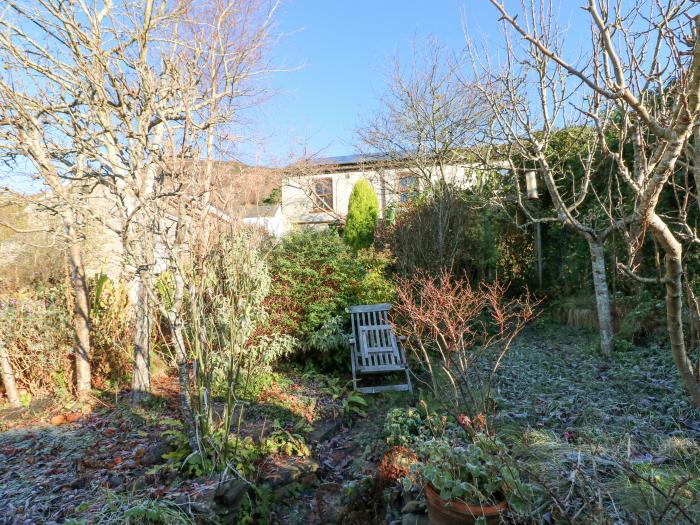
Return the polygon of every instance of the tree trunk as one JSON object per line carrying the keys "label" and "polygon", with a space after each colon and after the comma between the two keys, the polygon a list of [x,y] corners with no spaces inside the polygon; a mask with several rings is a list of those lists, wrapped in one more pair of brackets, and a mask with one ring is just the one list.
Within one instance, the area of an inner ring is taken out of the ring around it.
{"label": "tree trunk", "polygon": [[667,324],[673,357],[680,375],[682,382],[690,395],[696,407],[700,407],[700,378],[694,374],[694,368],[692,362],[687,353],[682,320],[682,248],[678,242],[677,250],[667,251],[665,257]]}
{"label": "tree trunk", "polygon": [[168,318],[175,351],[180,391],[179,396],[188,442],[192,451],[197,451],[198,445],[194,416],[190,396],[190,370],[185,343],[183,335],[181,318],[184,295],[184,282],[181,274],[176,268],[173,274],[175,287],[172,305],[168,312]]}
{"label": "tree trunk", "polygon": [[675,237],[664,221],[655,213],[649,213],[647,217],[647,223],[651,232],[664,251],[666,293],[667,327],[673,357],[683,384],[696,407],[700,407],[700,377],[696,374],[686,346],[682,318],[682,296],[683,288],[682,245]]}
{"label": "tree trunk", "polygon": [[66,231],[69,241],[69,248],[67,256],[71,278],[71,285],[73,296],[73,324],[76,342],[76,348],[75,357],[77,394],[79,399],[85,399],[91,390],[90,339],[90,330],[88,284],[83,265],[81,247],[77,233],[72,223],[66,222]]}
{"label": "tree trunk", "polygon": [[613,342],[613,326],[606,272],[603,241],[593,238],[589,238],[588,241],[590,252],[592,268],[592,273],[596,302],[600,342],[600,348],[603,355],[609,356],[612,350]]}
{"label": "tree trunk", "polygon": [[13,370],[9,359],[9,355],[2,339],[0,339],[0,372],[4,386],[9,402],[12,407],[17,407],[21,406],[17,389]]}
{"label": "tree trunk", "polygon": [[131,399],[132,403],[139,403],[149,398],[151,389],[150,378],[150,304],[147,286],[140,269],[135,278],[133,293],[134,303],[135,327],[134,348],[133,352],[134,358]]}

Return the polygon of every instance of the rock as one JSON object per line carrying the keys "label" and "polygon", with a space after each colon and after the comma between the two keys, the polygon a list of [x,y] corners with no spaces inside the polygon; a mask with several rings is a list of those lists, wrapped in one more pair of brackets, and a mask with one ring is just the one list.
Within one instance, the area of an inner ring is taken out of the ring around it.
{"label": "rock", "polygon": [[318,514],[323,520],[324,523],[339,523],[343,521],[345,510],[342,500],[342,486],[337,483],[323,483],[318,488],[315,495]]}
{"label": "rock", "polygon": [[232,479],[219,484],[216,489],[214,496],[214,500],[221,505],[230,509],[238,507],[242,501],[245,494],[249,488],[249,484],[240,479]]}
{"label": "rock", "polygon": [[109,488],[114,488],[119,487],[124,484],[125,480],[124,476],[117,474],[111,474],[108,478],[106,484]]}
{"label": "rock", "polygon": [[428,518],[426,514],[405,514],[401,521],[401,525],[430,525]]}
{"label": "rock", "polygon": [[283,464],[271,465],[266,472],[261,473],[261,482],[267,484],[272,488],[281,487],[297,481],[304,481],[306,485],[310,484],[314,478],[319,467],[318,463],[312,459],[308,458],[292,458]]}
{"label": "rock", "polygon": [[142,456],[140,462],[142,466],[151,466],[163,463],[164,462],[163,455],[171,451],[171,447],[165,442],[158,442],[147,447]]}
{"label": "rock", "polygon": [[292,482],[285,485],[280,486],[275,489],[274,488],[272,500],[276,502],[281,502],[292,496],[297,496],[302,490],[300,485],[296,482]]}
{"label": "rock", "polygon": [[334,420],[326,421],[321,423],[308,435],[308,443],[319,443],[327,440],[338,432],[342,424],[341,419],[336,419]]}
{"label": "rock", "polygon": [[402,508],[401,513],[404,514],[415,514],[424,512],[425,508],[424,505],[419,502],[414,500],[415,501],[410,501]]}
{"label": "rock", "polygon": [[133,481],[131,485],[131,489],[134,491],[138,491],[142,490],[146,488],[146,481],[144,477],[139,477]]}
{"label": "rock", "polygon": [[88,483],[88,481],[89,481],[87,477],[78,477],[71,482],[67,484],[66,483],[66,488],[75,489],[81,489],[85,487]]}
{"label": "rock", "polygon": [[183,506],[187,505],[190,501],[190,499],[188,495],[183,493],[179,493],[172,501],[173,503],[179,506]]}

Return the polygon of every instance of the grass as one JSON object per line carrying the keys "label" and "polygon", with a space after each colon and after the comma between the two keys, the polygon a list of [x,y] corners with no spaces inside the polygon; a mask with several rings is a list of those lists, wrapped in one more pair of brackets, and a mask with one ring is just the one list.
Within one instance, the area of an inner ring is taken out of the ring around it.
{"label": "grass", "polygon": [[511,443],[524,471],[538,485],[550,504],[542,507],[537,520],[555,519],[563,522],[694,523],[700,519],[700,413],[693,407],[680,383],[669,350],[653,346],[614,353],[607,361],[598,354],[594,335],[587,332],[553,325],[541,324],[520,337],[503,364],[496,387],[498,405],[497,430]]}
{"label": "grass", "polygon": [[588,332],[555,326],[545,326],[527,334],[516,343],[507,357],[500,372],[496,391],[502,422],[566,432],[569,441],[584,443],[591,442],[611,448],[623,448],[633,454],[642,454],[658,447],[670,436],[697,438],[700,427],[700,413],[691,404],[680,382],[669,351],[658,347],[635,348],[626,352],[616,352],[607,361],[601,357],[595,347],[595,337]]}
{"label": "grass", "polygon": [[[494,388],[498,405],[496,431],[510,447],[523,475],[537,488],[528,520],[541,523],[694,523],[700,521],[700,413],[692,406],[680,383],[669,350],[657,346],[629,347],[605,360],[596,349],[595,333],[540,322],[522,334],[507,355]],[[364,396],[366,417],[354,417],[354,422],[343,415],[343,401],[350,390],[347,379],[291,367],[251,377],[247,389],[236,392],[241,400],[247,404],[245,421],[263,425],[268,433],[278,428],[276,438],[282,438],[281,447],[290,442],[286,437],[302,422],[309,431],[314,424],[342,416],[352,431],[343,433],[343,447],[310,451],[325,461],[338,452],[352,456],[352,461],[331,476],[342,476],[343,484],[361,483],[376,470],[376,463],[386,447],[380,429],[387,409],[415,404],[414,397],[404,393]],[[172,395],[154,398],[144,409],[132,409],[122,400],[84,423],[105,419],[104,423],[82,432],[61,427],[59,436],[64,455],[83,454],[94,448],[100,453],[98,433],[123,423],[134,430],[129,439],[147,441],[154,436],[159,422],[177,407]],[[89,515],[88,523],[191,523],[192,518],[171,500],[159,499],[149,491],[133,494],[123,490],[116,494],[92,488],[95,505],[74,514],[76,524]],[[276,512],[298,510],[302,522],[313,497],[313,488],[291,502],[270,501]],[[22,410],[28,422],[45,421],[55,408],[41,407],[39,403]],[[42,432],[42,440],[35,445],[50,449],[58,444],[51,427]],[[103,453],[128,458],[134,447],[127,443]],[[140,436],[136,429],[154,427],[153,434]],[[13,448],[28,447],[32,442],[4,443]],[[439,403],[424,396],[428,406],[439,410]],[[128,437],[124,431],[115,432],[115,438]],[[258,427],[251,429],[251,435],[259,435]],[[108,474],[95,467],[98,475]],[[105,403],[113,400],[105,393]]]}
{"label": "grass", "polygon": [[[85,518],[73,518],[66,521],[66,525],[87,525],[88,523],[98,525],[152,525],[156,524],[173,525],[195,525],[196,522],[190,513],[186,512],[184,507],[169,501],[138,497],[128,494],[120,494],[113,491],[104,490],[102,496],[104,502],[99,510],[92,512]],[[86,504],[84,509],[76,509],[78,514],[88,511],[90,507]]]}

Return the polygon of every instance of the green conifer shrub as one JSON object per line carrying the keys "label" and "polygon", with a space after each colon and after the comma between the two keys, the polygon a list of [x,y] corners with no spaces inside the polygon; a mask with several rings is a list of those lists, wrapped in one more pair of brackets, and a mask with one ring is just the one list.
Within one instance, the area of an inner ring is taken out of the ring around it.
{"label": "green conifer shrub", "polygon": [[355,184],[350,196],[349,205],[344,237],[347,244],[356,250],[367,248],[372,245],[374,238],[374,232],[377,224],[379,211],[379,204],[377,196],[371,184],[366,179],[362,179]]}

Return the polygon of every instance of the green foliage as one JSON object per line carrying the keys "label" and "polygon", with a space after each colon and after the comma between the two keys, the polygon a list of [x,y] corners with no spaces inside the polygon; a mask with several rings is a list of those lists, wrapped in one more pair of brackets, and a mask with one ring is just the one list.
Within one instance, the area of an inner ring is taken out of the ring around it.
{"label": "green foliage", "polygon": [[471,443],[450,442],[443,440],[431,440],[420,445],[415,449],[421,461],[410,467],[411,476],[403,478],[404,488],[409,489],[413,484],[414,476],[430,484],[442,499],[461,501],[466,504],[491,505],[497,504],[504,499],[508,502],[510,509],[521,514],[527,512],[529,503],[534,493],[532,487],[522,481],[514,462],[510,460],[508,448],[499,439],[488,436],[480,435]]}
{"label": "green foliage", "polygon": [[304,457],[310,455],[310,450],[306,444],[304,437],[299,433],[295,431],[290,431],[282,427],[277,420],[275,423],[275,430],[261,443],[260,450],[263,455],[278,454],[282,454],[288,456],[293,456]]}
{"label": "green foliage", "polygon": [[236,525],[266,525],[270,523],[270,516],[277,503],[275,499],[273,489],[266,485],[252,485],[252,497],[246,498],[243,501],[237,517]]}
{"label": "green foliage", "polygon": [[153,500],[144,500],[128,508],[123,514],[123,523],[133,525],[144,523],[145,524],[153,524],[160,523],[169,525],[175,523],[193,523],[193,520],[188,517],[175,505],[170,503]]}
{"label": "green foliage", "polygon": [[353,298],[354,292],[361,275],[361,268],[337,235],[329,231],[315,231],[308,228],[290,233],[284,237],[271,258],[275,279],[272,295],[274,313],[280,315],[281,329],[302,339],[306,338],[331,318],[340,315]]}
{"label": "green foliage", "polygon": [[383,431],[387,444],[391,446],[402,445],[412,447],[434,439],[441,439],[449,437],[463,437],[463,429],[448,417],[429,410],[426,403],[421,400],[420,409],[414,408],[394,408],[387,413]]}
{"label": "green foliage", "polygon": [[310,455],[310,451],[301,432],[307,430],[305,421],[301,420],[291,429],[284,428],[276,419],[273,431],[257,444],[252,438],[233,435],[228,436],[220,429],[206,438],[215,442],[215,446],[193,452],[189,447],[187,436],[182,429],[182,422],[172,419],[165,419],[160,422],[169,427],[161,434],[168,442],[173,449],[162,456],[169,463],[153,467],[152,472],[173,467],[182,474],[192,477],[198,477],[221,471],[227,466],[214,455],[225,448],[230,451],[228,459],[238,472],[246,476],[255,475],[257,465],[260,459],[266,456],[277,454],[302,457]]}
{"label": "green foliage", "polygon": [[357,288],[356,297],[357,304],[376,304],[390,302],[394,302],[396,295],[395,283],[387,277],[387,270],[394,262],[394,260],[387,251],[378,251],[373,248],[357,252],[357,259],[359,263],[363,268],[364,273]]}
{"label": "green foliage", "polygon": [[[274,333],[257,336],[249,341],[241,368],[238,372],[233,388],[239,398],[255,400],[261,390],[282,377],[278,374],[274,373],[271,368],[274,363],[285,356],[291,355],[298,346],[298,341],[290,335]],[[224,352],[216,352],[209,357],[212,370],[211,381],[213,394],[221,398],[225,398],[229,388],[228,375],[229,358]]]}
{"label": "green foliage", "polygon": [[[239,449],[247,450],[243,443],[231,443],[230,435],[234,424],[233,412],[238,403],[236,392],[261,370],[268,371],[274,360],[290,352],[296,343],[290,336],[276,331],[264,332],[269,313],[265,303],[271,284],[271,277],[265,256],[266,244],[254,230],[233,228],[223,234],[198,265],[192,268],[184,303],[187,307],[187,323],[184,332],[186,343],[198,365],[193,368],[194,384],[192,400],[200,459],[195,456],[188,462],[198,461],[204,470],[220,470],[232,461],[237,461]],[[223,397],[223,414],[221,418],[214,417],[211,401],[212,392]]]}
{"label": "green foliage", "polygon": [[246,232],[235,231],[220,238],[219,245],[209,258],[206,265],[206,270],[202,277],[207,288],[206,307],[211,309],[211,315],[202,320],[207,324],[208,337],[215,343],[214,347],[226,352],[239,352],[249,341],[257,326],[264,322],[267,314],[263,303],[270,290],[271,278],[268,266],[260,250],[253,247],[250,237]]}
{"label": "green foliage", "polygon": [[11,292],[0,295],[0,337],[8,350],[19,388],[25,389],[34,397],[46,396],[68,388],[67,378],[71,376],[70,356],[73,343],[69,310],[66,304],[65,289],[61,286],[49,286]]}
{"label": "green foliage", "polygon": [[384,427],[384,435],[388,444],[408,446],[417,453],[420,462],[411,466],[411,475],[402,480],[405,490],[409,490],[415,483],[429,482],[443,499],[463,501],[468,504],[492,505],[505,498],[515,512],[523,512],[533,494],[532,488],[522,480],[517,467],[504,443],[495,437],[478,434],[470,441],[466,440],[465,431],[452,418],[430,411],[425,403],[421,402],[420,409],[394,409],[388,412]]}
{"label": "green foliage", "polygon": [[70,519],[65,521],[66,525],[82,525],[88,523],[98,525],[154,525],[158,524],[169,525],[194,525],[195,521],[192,516],[177,504],[172,501],[152,499],[108,491],[104,492],[106,502],[97,508],[89,504],[82,504],[76,507],[76,513],[84,513],[91,507],[89,519]]}
{"label": "green foliage", "polygon": [[348,418],[353,415],[357,415],[361,417],[367,417],[367,402],[360,393],[352,391],[348,393],[347,397],[343,400],[342,404],[344,416]]}
{"label": "green foliage", "polygon": [[274,277],[271,292],[266,302],[269,310],[269,323],[264,332],[268,334],[286,334],[299,341],[299,349],[304,358],[326,369],[342,367],[347,369],[346,336],[348,318],[346,310],[349,306],[365,302],[381,302],[392,299],[393,287],[383,274],[389,260],[386,255],[373,250],[361,251],[357,256],[335,232],[303,229],[289,233],[275,249],[270,258],[271,271]]}
{"label": "green foliage", "polygon": [[[240,376],[236,384],[234,391],[237,399],[244,401],[253,402],[258,400],[262,392],[276,384],[280,385],[285,388],[291,385],[291,381],[281,373],[257,367],[249,371],[245,370],[240,372]],[[220,395],[224,393],[218,389],[214,391],[215,395]],[[226,386],[217,384],[218,387]]]}
{"label": "green foliage", "polygon": [[377,224],[379,212],[379,202],[376,194],[371,184],[365,179],[361,179],[354,186],[349,199],[348,211],[344,234],[345,240],[347,244],[356,250],[370,247],[374,240],[374,232]]}
{"label": "green foliage", "polygon": [[263,446],[254,442],[252,438],[229,435],[226,439],[226,433],[221,429],[211,432],[206,438],[210,445],[194,452],[190,449],[187,437],[180,421],[172,419],[166,419],[160,422],[170,427],[161,433],[173,449],[162,456],[168,463],[154,466],[150,472],[155,473],[163,469],[173,468],[182,474],[193,477],[198,477],[221,471],[226,467],[226,463],[219,455],[224,448],[230,452],[226,460],[231,462],[242,475],[249,476],[254,474],[256,464],[264,450]]}
{"label": "green foliage", "polygon": [[275,205],[280,203],[282,199],[282,195],[281,188],[276,187],[272,189],[269,195],[262,200],[263,203],[267,205]]}
{"label": "green foliage", "polygon": [[132,326],[129,310],[129,300],[126,286],[124,282],[115,282],[111,280],[104,274],[100,274],[90,281],[90,310],[93,384],[97,388],[113,387],[128,382],[132,360],[131,352]]}
{"label": "green foliage", "polygon": [[389,249],[395,258],[395,268],[400,274],[407,275],[421,270],[436,273],[443,268],[450,268],[454,275],[467,275],[475,280],[492,279],[497,274],[506,275],[511,279],[522,279],[526,271],[523,247],[529,244],[521,231],[512,224],[512,217],[500,208],[492,205],[493,195],[499,191],[493,182],[485,179],[479,186],[467,191],[449,186],[437,187],[412,200],[396,212],[396,220],[386,223],[377,234],[377,245]]}
{"label": "green foliage", "polygon": [[632,344],[647,344],[654,341],[655,335],[662,334],[660,338],[664,343],[667,337],[665,329],[665,303],[662,295],[663,289],[658,288],[654,290],[642,290],[633,296],[625,297],[615,296],[615,304],[626,312],[621,321],[616,337]]}

